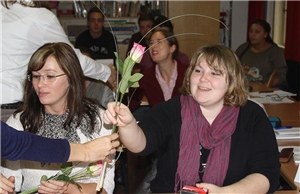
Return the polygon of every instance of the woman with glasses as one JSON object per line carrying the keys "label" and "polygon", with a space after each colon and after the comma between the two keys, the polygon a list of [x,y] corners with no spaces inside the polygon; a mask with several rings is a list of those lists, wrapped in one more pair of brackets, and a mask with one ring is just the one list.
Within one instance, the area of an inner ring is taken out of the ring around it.
{"label": "woman with glasses", "polygon": [[[24,105],[20,108],[8,119],[7,123],[11,126],[19,130],[27,131],[45,137],[57,139],[66,139],[70,142],[78,143],[82,143],[111,133],[107,125],[103,125],[101,116],[104,111],[94,100],[85,97],[84,75],[78,59],[73,49],[67,43],[48,43],[38,49],[32,56],[28,65],[27,74],[27,79],[24,88]],[[80,193],[76,185],[58,181],[40,182],[42,175],[49,177],[56,174],[60,170],[61,164],[54,164],[23,161],[19,161],[13,162],[7,161],[7,168],[2,168],[2,172],[6,177],[15,176],[15,191],[24,191],[30,189],[39,185],[39,193]],[[96,176],[81,180],[79,183],[82,188],[81,193],[91,193],[96,192],[96,188],[99,178]],[[107,169],[102,193],[112,193],[114,189],[114,166]],[[88,165],[88,163],[80,163],[73,170],[77,171]]]}
{"label": "woman with glasses", "polygon": [[175,96],[179,95],[179,88],[183,82],[184,74],[190,64],[183,63],[176,59],[176,57],[179,51],[179,45],[177,40],[173,33],[169,31],[163,29],[159,29],[154,31],[151,35],[149,45],[149,52],[152,59],[156,65],[144,70],[141,72],[144,76],[142,78],[139,82],[140,87],[135,91],[129,105],[130,105],[131,110],[134,110],[140,103],[144,95],[147,98],[150,108],[161,102],[166,101]]}

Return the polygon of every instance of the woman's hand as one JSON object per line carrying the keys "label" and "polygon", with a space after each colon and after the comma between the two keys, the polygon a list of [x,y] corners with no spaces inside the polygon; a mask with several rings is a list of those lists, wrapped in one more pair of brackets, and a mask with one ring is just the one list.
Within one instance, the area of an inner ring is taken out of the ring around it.
{"label": "woman's hand", "polygon": [[145,149],[146,143],[146,137],[144,133],[140,127],[138,126],[136,121],[129,109],[128,107],[123,104],[119,105],[116,106],[114,102],[110,102],[112,103],[108,103],[107,109],[103,115],[103,119],[104,123],[109,124],[114,124],[119,127],[119,133],[121,141],[126,147],[129,150],[134,153],[136,153],[140,152]]}
{"label": "woman's hand", "polygon": [[52,180],[48,181],[50,182],[44,181],[42,181],[38,191],[39,193],[56,194],[60,194],[65,193],[68,189],[69,183],[60,181]]}
{"label": "woman's hand", "polygon": [[263,193],[267,193],[269,189],[270,185],[269,180],[264,175],[257,173],[253,173],[240,180],[239,181],[227,186],[220,187],[213,184],[205,183],[200,183],[195,185],[200,188],[207,189],[208,194],[221,193],[256,193],[254,194]]}
{"label": "woman's hand", "polygon": [[10,176],[8,179],[0,173],[0,194],[6,194],[10,193],[14,191],[14,184],[15,178],[14,176]]}
{"label": "woman's hand", "polygon": [[[125,127],[130,124],[132,123],[136,123],[135,119],[130,111],[128,107],[123,104],[122,103],[120,107],[115,105],[117,104],[115,102],[111,102],[107,104],[107,109],[105,112],[103,116],[103,119],[104,123],[109,124],[115,124],[120,127]],[[117,113],[118,115],[117,120],[116,117]]]}
{"label": "woman's hand", "polygon": [[213,184],[207,183],[200,183],[196,184],[196,187],[201,188],[207,193],[211,194],[218,193],[222,193],[224,192],[222,188],[222,187],[217,186]]}

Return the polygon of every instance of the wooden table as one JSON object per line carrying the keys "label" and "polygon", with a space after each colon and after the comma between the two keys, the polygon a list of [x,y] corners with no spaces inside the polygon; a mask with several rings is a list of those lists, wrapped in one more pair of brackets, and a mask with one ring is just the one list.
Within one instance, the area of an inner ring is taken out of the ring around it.
{"label": "wooden table", "polygon": [[295,162],[293,156],[290,161],[287,163],[281,163],[281,167],[280,172],[281,170],[281,175],[287,182],[291,187],[291,188],[296,190],[300,190],[300,183],[298,183],[294,182],[295,177],[298,167],[298,166]]}
{"label": "wooden table", "polygon": [[295,190],[284,190],[280,191],[275,191],[274,194],[299,194],[299,191]]}
{"label": "wooden table", "polygon": [[[263,104],[268,116],[272,116],[279,117],[281,121],[281,125],[284,126],[289,126],[300,127],[300,103],[291,98],[294,102],[295,103],[273,104]],[[293,182],[298,168],[298,166],[295,162],[293,157],[288,163],[281,163],[281,175],[293,189],[298,190],[300,190],[300,183]],[[277,89],[268,88],[263,84],[259,82],[253,82],[249,84],[252,88],[252,92],[267,91],[272,91]],[[293,139],[289,140],[277,140],[278,146],[300,146],[300,143],[299,139]],[[283,193],[288,193],[285,191],[283,191]]]}
{"label": "wooden table", "polygon": [[[268,116],[272,116],[279,117],[281,121],[281,125],[284,126],[289,126],[300,127],[300,102],[295,100],[291,98],[294,102],[295,103],[274,104],[263,104]],[[250,82],[250,84],[249,84],[252,88],[252,92],[265,91],[270,91],[277,90],[272,88],[267,88],[263,83],[259,82]],[[300,146],[300,142],[297,138],[293,140],[279,140],[277,141],[279,146]]]}

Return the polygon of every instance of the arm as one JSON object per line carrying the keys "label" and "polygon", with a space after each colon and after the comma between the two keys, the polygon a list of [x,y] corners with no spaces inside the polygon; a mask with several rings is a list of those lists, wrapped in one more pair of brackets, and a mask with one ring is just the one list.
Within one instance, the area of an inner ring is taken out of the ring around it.
{"label": "arm", "polygon": [[70,194],[77,193],[87,193],[92,194],[92,193],[96,194],[96,188],[97,184],[95,183],[79,183],[79,184],[81,187],[80,191],[77,186],[73,184],[68,184],[70,183],[59,181],[51,180],[49,181],[42,181],[38,191],[40,193],[67,193],[65,194],[70,193]]}
{"label": "arm", "polygon": [[[137,124],[135,119],[132,114],[128,108],[128,107],[123,104],[121,104],[120,108],[119,106],[115,106],[115,102],[111,102],[110,104],[109,102],[107,109],[104,114],[103,119],[104,123],[109,124],[116,124],[119,128],[119,134],[122,142],[130,151],[135,153],[140,152],[145,149],[146,143],[146,138],[144,133],[141,129]],[[118,118],[117,119],[115,118],[116,114],[118,114]]]}
{"label": "arm", "polygon": [[212,184],[206,183],[204,183],[196,184],[197,187],[207,189],[207,190],[209,194],[220,193],[267,193],[269,189],[269,182],[267,178],[263,175],[261,174],[255,173],[249,175],[237,182],[228,186],[220,187],[217,186]]}
{"label": "arm", "polygon": [[28,160],[45,162],[58,163],[69,161],[87,161],[91,162],[94,161],[103,160],[107,155],[115,153],[116,149],[115,148],[120,144],[116,139],[118,138],[118,134],[114,134],[109,136],[98,138],[89,142],[83,144],[79,144],[71,143],[69,144],[67,140],[51,139],[39,136],[26,132],[18,131],[1,121],[1,157],[12,160],[16,160],[21,159]]}
{"label": "arm", "polygon": [[276,72],[276,77],[273,83],[275,87],[283,83],[286,79],[287,70],[288,68],[283,54],[281,50],[276,46],[274,49],[274,53],[272,53],[273,63],[273,68],[276,69],[277,73]]}
{"label": "arm", "polygon": [[108,155],[113,154],[116,152],[116,148],[121,144],[118,140],[117,142],[118,137],[119,137],[117,133],[114,133],[114,134],[98,138],[83,144],[70,143],[70,155],[68,161],[77,161],[92,162],[106,159],[107,154]]}

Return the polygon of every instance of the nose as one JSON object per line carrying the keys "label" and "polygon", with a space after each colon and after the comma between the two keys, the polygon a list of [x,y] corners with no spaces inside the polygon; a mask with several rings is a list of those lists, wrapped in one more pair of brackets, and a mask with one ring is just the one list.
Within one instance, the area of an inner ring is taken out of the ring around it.
{"label": "nose", "polygon": [[43,74],[38,81],[37,79],[38,87],[44,86],[42,85],[45,85],[46,81],[45,77],[44,76]]}
{"label": "nose", "polygon": [[208,73],[204,73],[206,72],[202,73],[200,77],[200,81],[204,82],[208,81]]}

